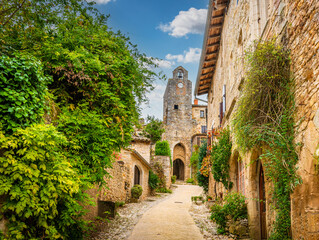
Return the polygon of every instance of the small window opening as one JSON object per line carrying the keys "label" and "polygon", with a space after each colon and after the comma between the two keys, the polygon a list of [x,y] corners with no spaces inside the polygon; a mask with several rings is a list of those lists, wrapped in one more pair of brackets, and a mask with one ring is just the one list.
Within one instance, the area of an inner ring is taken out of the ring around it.
{"label": "small window opening", "polygon": [[174,109],[178,109],[178,105],[174,105]]}
{"label": "small window opening", "polygon": [[203,118],[205,117],[205,113],[204,110],[200,110],[200,117]]}

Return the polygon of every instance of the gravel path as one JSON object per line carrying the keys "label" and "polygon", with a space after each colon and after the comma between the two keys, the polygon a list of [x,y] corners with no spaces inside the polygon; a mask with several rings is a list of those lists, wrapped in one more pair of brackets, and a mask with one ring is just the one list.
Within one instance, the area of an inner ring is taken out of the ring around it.
{"label": "gravel path", "polygon": [[114,219],[109,222],[104,221],[100,220],[95,222],[96,230],[91,232],[89,236],[85,239],[90,240],[125,240],[130,236],[132,231],[134,227],[138,222],[142,216],[147,210],[163,201],[171,196],[171,194],[162,193],[155,196],[147,198],[145,201],[137,203],[130,203],[123,206],[118,209],[118,214]]}

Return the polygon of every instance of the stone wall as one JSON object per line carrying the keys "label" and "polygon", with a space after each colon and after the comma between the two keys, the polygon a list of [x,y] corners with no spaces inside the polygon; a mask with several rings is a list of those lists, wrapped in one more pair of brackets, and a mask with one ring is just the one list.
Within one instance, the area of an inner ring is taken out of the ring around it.
{"label": "stone wall", "polygon": [[[208,126],[218,128],[220,124],[219,109],[223,93],[223,86],[226,86],[226,112],[222,123],[222,127],[229,125],[239,96],[241,87],[244,81],[244,52],[252,44],[254,40],[275,38],[291,50],[292,70],[296,83],[296,121],[301,125],[296,133],[296,142],[302,143],[298,150],[299,157],[298,172],[304,183],[297,187],[291,197],[292,201],[292,231],[293,239],[319,239],[319,176],[315,169],[319,162],[313,157],[319,143],[319,28],[319,2],[315,0],[276,0],[272,1],[260,0],[255,1],[249,0],[240,1],[230,1],[223,26],[221,42],[216,68],[208,95]],[[250,231],[252,239],[260,239],[260,233],[259,196],[258,178],[262,163],[255,161],[262,152],[256,151],[241,157],[245,165],[244,176],[245,188],[245,194],[248,200],[248,206]],[[266,227],[269,236],[275,218],[275,214],[271,200],[271,182],[265,177],[266,205]],[[210,174],[209,194],[214,196],[216,191],[218,196],[227,193],[220,184],[216,184]],[[237,181],[237,173],[231,169],[231,177],[233,181]],[[237,146],[233,146],[233,155],[236,151]],[[233,191],[238,191],[236,184]]]}
{"label": "stone wall", "polygon": [[288,35],[287,39],[289,48],[291,51],[292,67],[296,83],[296,101],[297,111],[296,120],[300,122],[300,127],[296,136],[296,141],[302,143],[299,152],[298,174],[302,177],[303,184],[297,187],[292,197],[292,231],[294,239],[319,239],[319,176],[315,168],[319,162],[313,157],[319,142],[319,45],[319,2],[315,0],[304,1],[298,0],[289,0],[287,5],[288,17]]}
{"label": "stone wall", "polygon": [[155,156],[151,163],[151,164],[153,168],[155,164],[158,163],[163,167],[166,183],[166,188],[170,189],[171,185],[172,167],[170,165],[170,160],[168,156]]}
{"label": "stone wall", "polygon": [[144,200],[150,193],[150,189],[148,183],[150,165],[149,165],[141,159],[139,155],[132,150],[122,150],[120,154],[120,161],[114,162],[112,168],[107,169],[110,176],[106,177],[107,186],[100,189],[96,185],[96,187],[87,191],[87,192],[93,199],[95,206],[85,206],[88,212],[84,218],[87,220],[94,220],[98,216],[99,212],[99,201],[108,202],[122,202],[120,201],[129,202],[131,199],[131,189],[134,184],[134,169],[136,165],[141,172],[141,176],[140,180],[143,191],[142,195],[138,200]]}
{"label": "stone wall", "polygon": [[150,141],[141,140],[137,139],[133,139],[133,141],[131,143],[131,148],[135,150],[149,163],[150,163],[150,157],[151,145]]}

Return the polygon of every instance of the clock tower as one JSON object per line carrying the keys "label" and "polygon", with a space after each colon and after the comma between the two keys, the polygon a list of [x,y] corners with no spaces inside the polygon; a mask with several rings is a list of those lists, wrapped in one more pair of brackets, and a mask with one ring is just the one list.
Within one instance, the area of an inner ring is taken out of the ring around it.
{"label": "clock tower", "polygon": [[193,129],[192,110],[192,82],[188,78],[188,71],[180,66],[173,71],[173,78],[169,79],[167,85],[163,101],[163,122],[165,129],[163,136],[163,140],[167,140],[170,145],[173,164],[173,170],[172,175],[176,175],[177,179],[184,180],[190,177],[189,161],[191,154],[191,141]]}

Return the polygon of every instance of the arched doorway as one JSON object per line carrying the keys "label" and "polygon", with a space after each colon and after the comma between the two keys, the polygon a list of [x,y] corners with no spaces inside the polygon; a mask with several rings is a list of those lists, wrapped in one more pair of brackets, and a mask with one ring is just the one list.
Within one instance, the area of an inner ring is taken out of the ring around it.
{"label": "arched doorway", "polygon": [[262,164],[260,164],[259,179],[259,198],[260,202],[259,207],[260,223],[260,227],[261,237],[262,240],[267,239],[267,234],[266,215],[266,197],[265,186],[264,173],[263,169]]}
{"label": "arched doorway", "polygon": [[178,159],[176,159],[175,161],[174,159],[173,166],[173,175],[177,176],[176,177],[176,179],[180,180],[184,180],[184,164],[182,160]]}
{"label": "arched doorway", "polygon": [[135,165],[134,170],[134,185],[141,185],[141,172],[139,168]]}

